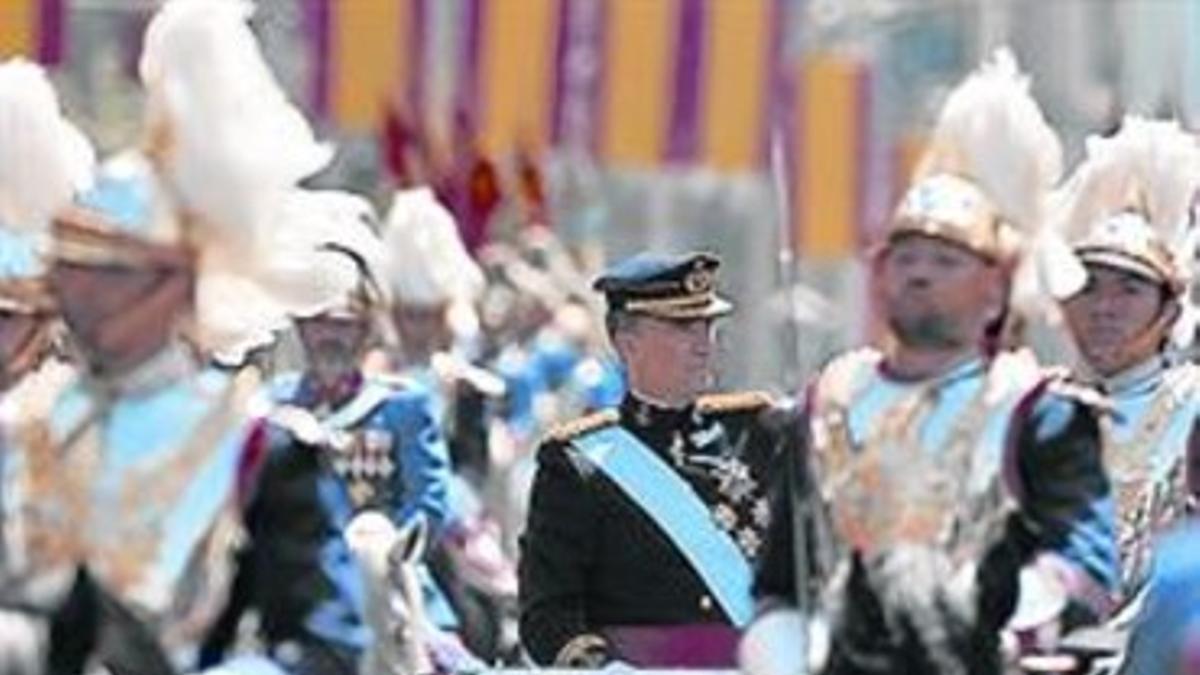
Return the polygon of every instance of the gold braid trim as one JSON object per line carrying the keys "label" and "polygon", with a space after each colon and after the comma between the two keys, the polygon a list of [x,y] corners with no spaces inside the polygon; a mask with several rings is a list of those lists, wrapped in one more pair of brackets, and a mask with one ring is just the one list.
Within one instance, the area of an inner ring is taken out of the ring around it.
{"label": "gold braid trim", "polygon": [[[102,414],[98,407],[87,412],[76,427],[70,429],[61,442],[56,442],[50,420],[53,404],[53,397],[29,402],[29,417],[13,432],[18,441],[13,451],[24,454],[24,470],[20,478],[23,495],[21,507],[13,516],[14,524],[20,528],[21,545],[29,572],[34,573],[76,565],[86,557],[85,537],[90,495],[86,488],[88,478],[94,474],[98,461],[96,454],[87,452],[95,435],[94,428]],[[78,445],[85,446],[76,452]]]}
{"label": "gold braid trim", "polygon": [[1200,369],[1189,364],[1165,372],[1150,407],[1128,440],[1119,442],[1114,439],[1113,421],[1110,415],[1099,416],[1104,464],[1112,480],[1117,509],[1117,538],[1122,561],[1123,584],[1127,590],[1136,586],[1146,574],[1149,544],[1152,537],[1187,511],[1186,451],[1179,454],[1163,480],[1152,480],[1146,452],[1159,444],[1179,409],[1200,390]]}
{"label": "gold braid trim", "polygon": [[700,397],[697,402],[697,409],[705,413],[733,412],[760,409],[772,405],[774,401],[770,395],[761,391],[748,391],[746,392],[736,392],[711,394]]}
{"label": "gold braid trim", "polygon": [[860,444],[852,442],[848,420],[850,405],[871,381],[869,369],[879,364],[878,352],[855,352],[831,364],[818,383],[812,407],[812,439],[824,498],[834,504],[833,512],[836,529],[848,544],[868,554],[899,541],[923,541],[960,553],[978,531],[990,527],[990,520],[1005,498],[997,474],[983,494],[969,494],[971,477],[976,470],[976,441],[995,405],[1010,395],[1031,389],[1041,378],[1036,366],[1022,354],[1001,355],[988,368],[979,390],[951,426],[942,452],[931,458],[920,441],[922,423],[937,404],[943,382],[935,380],[918,387],[875,415]]}
{"label": "gold braid trim", "polygon": [[619,412],[615,409],[606,409],[561,424],[551,429],[546,433],[544,441],[563,443],[569,442],[579,436],[616,423],[619,419]]}
{"label": "gold braid trim", "polygon": [[686,308],[696,306],[703,306],[715,299],[715,294],[710,292],[689,295],[651,299],[629,300],[624,304],[624,309],[631,312],[650,311],[661,309],[671,309]]}
{"label": "gold braid trim", "polygon": [[[125,471],[113,504],[115,513],[101,513],[92,501],[102,449],[102,417],[107,406],[102,400],[61,443],[56,443],[46,416],[24,425],[20,432],[27,461],[25,509],[23,513],[26,543],[31,567],[71,565],[86,561],[111,590],[119,596],[129,596],[144,579],[148,564],[153,562],[164,534],[162,527],[172,501],[182,495],[197,472],[220,449],[222,438],[244,419],[242,394],[245,390],[238,379],[226,385],[210,411],[197,424],[184,447],[159,461]],[[94,534],[97,518],[103,518],[114,535],[101,542]]]}

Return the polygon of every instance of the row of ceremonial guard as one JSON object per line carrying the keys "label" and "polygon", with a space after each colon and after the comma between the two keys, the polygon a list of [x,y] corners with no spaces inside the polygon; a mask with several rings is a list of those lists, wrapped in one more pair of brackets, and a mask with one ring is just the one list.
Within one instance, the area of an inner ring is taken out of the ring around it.
{"label": "row of ceremonial guard", "polygon": [[[488,276],[466,252],[453,218],[427,188],[399,191],[383,224],[366,201],[347,192],[310,190],[300,183],[325,168],[333,155],[274,81],[250,29],[248,3],[169,0],[149,23],[139,70],[146,93],[142,143],[99,164],[87,139],[64,118],[50,82],[39,67],[19,59],[0,63],[0,418],[3,434],[0,464],[0,672],[163,674],[208,669],[238,673],[460,672],[515,646],[516,567],[481,496],[515,469],[517,449],[498,459],[491,448],[527,445],[550,395],[561,390],[574,408],[600,406],[621,389],[615,368],[594,358],[586,311],[551,274],[563,258],[552,239],[532,230],[519,249],[481,252]],[[499,376],[475,364],[493,361]]]}
{"label": "row of ceremonial guard", "polygon": [[[452,220],[427,189],[400,192],[384,225],[357,196],[300,187],[332,154],[282,94],[258,52],[242,2],[169,0],[149,25],[140,70],[147,96],[143,144],[96,167],[90,145],[64,118],[40,69],[20,61],[0,65],[0,346],[4,362],[0,664],[13,672],[171,673],[207,667],[237,673],[421,672],[480,668],[455,635],[506,618],[505,601],[519,591],[521,643],[536,663],[566,666],[726,667],[736,660],[753,673],[938,673],[1076,669],[1134,627],[1130,661],[1187,657],[1146,620],[1166,605],[1149,542],[1194,501],[1188,453],[1196,421],[1195,367],[1172,359],[1170,333],[1186,322],[1191,210],[1200,176],[1200,149],[1176,124],[1129,118],[1115,137],[1091,140],[1084,163],[1060,187],[1061,149],[1010,56],[1001,53],[948,98],[924,160],[872,262],[890,342],[833,360],[790,411],[760,393],[713,394],[714,322],[733,309],[716,291],[717,258],[706,254],[634,256],[596,280],[608,306],[604,325],[625,377],[588,355],[595,347],[581,289],[552,243],[531,233],[523,251],[479,250],[483,273],[463,250]],[[1084,365],[1075,375],[1038,365],[1010,326],[1062,317]],[[520,549],[519,583],[479,497],[499,483],[512,494],[531,481]],[[518,460],[565,389],[577,408],[604,409],[549,432],[531,463]],[[278,334],[292,327],[305,357],[300,374],[286,374]],[[474,636],[493,651],[503,635]]]}
{"label": "row of ceremonial guard", "polygon": [[[1188,291],[1200,170],[1200,144],[1174,122],[1127,117],[1117,134],[1089,139],[1084,160],[1064,181],[1060,141],[1044,118],[1010,52],[1000,51],[952,92],[941,110],[926,153],[871,259],[874,294],[889,336],[883,346],[850,351],[826,364],[790,410],[757,393],[712,394],[713,322],[732,309],[714,290],[718,261],[710,255],[640,255],[615,266],[595,283],[607,301],[606,329],[626,373],[629,392],[618,406],[560,426],[541,443],[520,556],[521,636],[535,662],[562,667],[741,667],[756,675],[908,673],[1097,672],[1200,673],[1200,564],[1185,535],[1156,559],[1152,544],[1163,531],[1187,518],[1200,488],[1197,430],[1200,411],[1200,371],[1173,346],[1176,334],[1192,338]],[[1076,369],[1042,366],[1024,343],[1031,334],[1057,329],[1079,357]]]}

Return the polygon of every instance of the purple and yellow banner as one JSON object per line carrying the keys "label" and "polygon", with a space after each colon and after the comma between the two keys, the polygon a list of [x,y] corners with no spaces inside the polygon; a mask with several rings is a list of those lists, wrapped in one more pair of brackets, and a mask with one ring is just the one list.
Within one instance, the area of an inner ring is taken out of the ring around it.
{"label": "purple and yellow banner", "polygon": [[864,225],[869,157],[871,72],[864,63],[854,59],[831,55],[816,55],[808,58],[800,65],[797,91],[796,114],[795,210],[798,253],[810,258],[838,258],[853,254],[859,247]]}
{"label": "purple and yellow banner", "polygon": [[606,66],[600,114],[600,156],[604,160],[617,165],[658,166],[665,156],[672,90],[675,45],[678,35],[678,15],[682,0],[608,0],[604,44],[601,56]]}
{"label": "purple and yellow banner", "polygon": [[600,158],[615,165],[652,167],[667,163],[703,163],[722,170],[754,170],[760,168],[771,119],[771,64],[780,44],[775,38],[779,0],[612,0],[608,1],[601,61],[604,65],[603,98],[597,110],[602,140],[598,147]]}
{"label": "purple and yellow banner", "polygon": [[[666,163],[703,163],[728,172],[761,169],[768,129],[779,124],[775,101],[786,89],[776,86],[785,0],[462,0],[451,8],[429,0],[304,0],[312,48],[312,109],[340,128],[360,132],[379,128],[383,110],[399,96],[411,110],[434,115],[435,127],[446,129],[458,110],[467,113],[488,153],[505,153],[518,146],[539,147],[571,141],[584,143],[600,160],[617,166],[653,168]],[[439,72],[452,94],[430,106],[425,99],[437,64],[452,64]],[[456,40],[435,45],[435,11]]]}
{"label": "purple and yellow banner", "polygon": [[658,1],[618,0],[609,2],[604,58],[606,75],[600,118],[602,133],[601,158],[616,164],[652,167],[667,163],[701,163],[726,171],[754,171],[762,166],[763,143],[772,120],[772,97],[780,93],[772,88],[772,69],[779,54],[780,0],[664,0]]}
{"label": "purple and yellow banner", "polygon": [[518,145],[546,146],[551,134],[551,99],[554,89],[554,58],[561,1],[556,0],[476,0],[481,8],[478,51],[480,61],[476,66],[479,76],[474,83],[479,89],[477,110],[484,149],[491,153],[503,153]]}
{"label": "purple and yellow banner", "polygon": [[64,56],[65,18],[67,0],[0,0],[0,58],[23,56],[49,66],[60,64]]}
{"label": "purple and yellow banner", "polygon": [[[385,108],[400,100],[412,111],[428,114],[431,71],[447,59],[453,64],[450,109],[435,111],[447,122],[458,109],[468,113],[489,152],[504,152],[520,140],[544,145],[550,138],[553,125],[556,55],[560,8],[568,0],[463,0],[453,13],[433,0],[305,0],[305,16],[309,35],[312,75],[310,96],[314,112],[344,130],[362,132],[379,128]],[[454,17],[452,53],[439,53],[434,38],[434,12]]]}
{"label": "purple and yellow banner", "polygon": [[384,112],[395,96],[402,95],[414,98],[419,96],[424,50],[426,0],[305,0],[305,18],[312,48],[312,104],[315,111],[346,130],[366,131],[378,128]]}
{"label": "purple and yellow banner", "polygon": [[772,141],[783,148],[797,253],[814,258],[843,257],[859,249],[870,213],[869,184],[875,156],[869,143],[873,115],[871,70],[862,61],[836,54],[791,55],[786,48],[791,3],[787,0],[463,0],[449,5],[436,0],[304,0],[313,48],[313,100],[316,111],[341,128],[358,132],[379,130],[384,110],[398,101],[445,133],[459,111],[465,112],[485,152],[494,157],[568,143],[587,147],[598,161],[614,167],[655,169],[667,164],[703,165],[722,171],[764,171]]}
{"label": "purple and yellow banner", "polygon": [[709,15],[706,25],[707,58],[704,70],[703,109],[706,113],[701,125],[701,154],[698,158],[711,167],[728,172],[758,169],[771,123],[769,89],[772,60],[779,57],[780,45],[773,34],[777,27],[772,24],[773,11],[779,0],[710,0]]}

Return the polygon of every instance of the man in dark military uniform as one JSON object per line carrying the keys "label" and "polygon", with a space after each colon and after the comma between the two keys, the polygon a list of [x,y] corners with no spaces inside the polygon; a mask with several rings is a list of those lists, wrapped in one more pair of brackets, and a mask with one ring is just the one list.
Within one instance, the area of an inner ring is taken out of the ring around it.
{"label": "man in dark military uniform", "polygon": [[[206,643],[203,658],[205,665],[222,656],[234,638],[242,610],[257,609],[267,655],[281,670],[294,675],[350,675],[357,673],[366,653],[379,638],[379,627],[370,625],[368,586],[362,582],[362,569],[345,534],[357,517],[368,511],[380,512],[400,528],[423,524],[434,537],[442,528],[448,508],[449,459],[428,392],[415,384],[392,376],[364,374],[360,366],[386,297],[378,285],[378,253],[383,246],[366,224],[374,218],[370,205],[355,196],[329,191],[320,195],[330,207],[339,206],[346,219],[334,222],[346,236],[337,248],[317,246],[358,269],[358,283],[350,293],[311,314],[295,316],[295,327],[307,359],[304,371],[277,375],[268,388],[267,412],[250,444],[258,468],[246,498],[244,521],[249,540],[242,553],[231,606]],[[451,626],[455,620],[426,570],[419,564],[415,570],[425,598],[424,612],[436,627]]]}
{"label": "man in dark military uniform", "polygon": [[593,284],[607,296],[609,336],[628,374],[629,392],[618,408],[596,413],[554,429],[540,447],[521,559],[521,636],[536,662],[571,667],[593,667],[615,659],[646,667],[732,666],[736,630],[749,619],[751,568],[759,555],[770,512],[765,493],[768,467],[787,435],[774,431],[765,418],[773,403],[762,393],[705,394],[711,385],[715,319],[731,312],[731,305],[714,292],[714,274],[720,261],[708,254],[670,256],[643,254],[618,264]]}

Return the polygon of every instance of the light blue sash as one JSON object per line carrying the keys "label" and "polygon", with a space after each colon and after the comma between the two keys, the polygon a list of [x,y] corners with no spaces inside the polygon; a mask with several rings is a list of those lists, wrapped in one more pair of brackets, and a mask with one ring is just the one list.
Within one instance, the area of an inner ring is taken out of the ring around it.
{"label": "light blue sash", "polygon": [[322,422],[326,427],[341,430],[346,430],[356,425],[362,420],[373,412],[393,394],[393,390],[381,385],[373,383],[367,383],[355,397],[340,408],[326,417]]}
{"label": "light blue sash", "polygon": [[667,536],[693,567],[736,627],[745,627],[753,615],[753,602],[751,596],[752,570],[744,555],[729,536],[715,524],[708,508],[687,482],[633,435],[617,425],[574,439],[573,445],[646,513]]}

